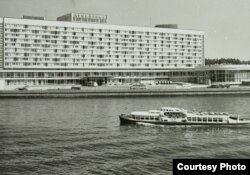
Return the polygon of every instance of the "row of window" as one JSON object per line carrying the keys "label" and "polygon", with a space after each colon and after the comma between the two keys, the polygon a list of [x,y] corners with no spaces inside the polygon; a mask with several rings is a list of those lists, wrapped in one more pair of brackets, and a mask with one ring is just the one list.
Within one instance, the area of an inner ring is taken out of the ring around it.
{"label": "row of window", "polygon": [[201,52],[203,47],[199,46],[195,46],[175,45],[170,45],[154,44],[148,45],[136,44],[130,45],[123,43],[110,43],[104,44],[96,43],[85,43],[76,45],[68,43],[55,44],[53,43],[40,43],[38,44],[30,42],[5,42],[5,46],[13,47],[28,48],[45,48],[52,49],[50,48],[56,49],[54,48],[61,49],[66,49],[64,48],[71,49],[84,50],[88,49],[95,50],[136,50],[157,51],[172,51],[170,50],[177,51],[186,51],[191,52],[189,51],[197,52]]}
{"label": "row of window", "polygon": [[194,56],[198,56],[198,57],[202,56],[202,53],[180,51],[178,52],[174,52],[174,50],[161,52],[153,51],[152,52],[141,50],[132,51],[120,50],[82,50],[80,51],[75,49],[71,50],[51,49],[50,50],[33,48],[23,48],[25,49],[19,48],[6,48],[5,46],[5,56],[14,56],[18,57],[22,56],[51,57],[67,57],[78,58],[87,56],[100,58],[117,57],[117,58],[122,57],[135,58],[156,59],[167,59],[176,58],[173,56],[177,56],[180,58],[182,57],[188,59],[197,58]]}
{"label": "row of window", "polygon": [[58,85],[62,84],[67,85],[71,85],[80,84],[79,79],[74,79],[60,80],[54,79],[56,80],[7,80],[6,83],[8,85]]}
{"label": "row of window", "polygon": [[6,62],[20,61],[21,62],[25,61],[26,62],[51,62],[65,62],[70,63],[74,62],[79,63],[89,63],[87,62],[96,63],[100,62],[119,63],[159,63],[176,64],[193,63],[197,63],[198,61],[193,59],[187,60],[185,58],[175,59],[170,59],[166,60],[162,59],[161,60],[157,59],[132,59],[128,57],[109,57],[111,56],[105,57],[97,57],[100,59],[94,59],[88,56],[83,58],[77,57],[79,58],[75,57],[70,59],[66,58],[63,59],[58,57],[30,57],[32,58],[26,56],[24,57],[16,57],[6,56],[5,59]]}
{"label": "row of window", "polygon": [[99,40],[106,39],[110,40],[115,39],[123,39],[135,41],[141,40],[158,41],[172,41],[189,42],[193,42],[191,41],[197,42],[202,41],[203,38],[193,38],[173,37],[162,37],[152,36],[144,37],[140,35],[136,36],[130,35],[117,35],[105,34],[99,35],[101,34],[87,33],[81,33],[77,35],[73,33],[74,34],[66,33],[64,34],[58,33],[55,36],[53,32],[50,33],[46,32],[40,33],[32,31],[32,32],[27,31],[23,31],[18,33],[15,32],[15,33],[12,32],[7,29],[5,29],[5,36],[14,36],[20,38],[30,38],[28,37],[39,39],[57,39],[66,40],[64,39],[70,40],[72,39],[81,41],[82,40],[95,39]]}
{"label": "row of window", "polygon": [[155,42],[157,41],[152,42],[148,40],[147,41],[139,40],[138,41],[130,40],[119,39],[114,41],[106,39],[102,39],[102,41],[98,40],[95,40],[91,39],[87,41],[66,40],[58,40],[38,39],[33,39],[31,38],[27,39],[12,37],[5,37],[5,42],[10,43],[32,44],[36,44],[43,45],[41,44],[54,45],[73,45],[71,46],[78,45],[91,45],[106,46],[110,46],[114,45],[119,46],[128,46],[151,47],[169,47],[192,48],[202,48],[202,43],[194,43],[188,42],[184,43],[184,42],[171,41],[167,41]]}
{"label": "row of window", "polygon": [[65,31],[69,32],[71,31],[76,33],[73,33],[73,34],[85,32],[88,33],[88,32],[97,33],[118,34],[123,34],[149,36],[172,36],[176,37],[179,36],[191,38],[202,38],[202,35],[196,34],[191,34],[173,33],[161,32],[147,31],[149,32],[143,31],[137,31],[129,30],[131,31],[125,30],[105,29],[84,28],[70,27],[63,27],[53,26],[55,27],[49,26],[27,25],[15,24],[14,24],[5,24],[5,28],[8,29],[10,29],[11,32],[18,32],[25,31],[23,30],[19,30],[22,29],[28,30],[32,32],[32,30],[38,32],[42,31],[45,32],[49,32],[53,31],[54,33],[51,34],[59,34],[60,31]]}
{"label": "row of window", "polygon": [[187,120],[191,122],[191,121],[194,122],[223,122],[223,118],[219,117],[187,117]]}
{"label": "row of window", "polygon": [[[204,72],[203,70],[203,74],[200,74],[200,72],[134,72],[136,71],[130,72],[64,72],[45,72],[47,71],[41,72],[9,72],[1,72],[0,70],[0,78],[70,78],[91,77],[141,77],[143,80],[143,77],[153,77],[151,78],[160,77],[164,77],[173,78],[184,77],[188,78],[193,77],[197,78],[198,77],[206,77],[206,75],[212,76],[211,75],[211,73],[209,74],[210,71]],[[233,80],[235,81],[239,81],[245,77],[239,75],[237,79]],[[200,116],[199,121],[204,120]],[[189,120],[191,120],[190,117]],[[206,120],[205,118],[204,121]]]}
{"label": "row of window", "polygon": [[138,116],[132,115],[132,119],[141,120],[154,120],[158,121],[159,119],[159,117],[151,116]]}
{"label": "row of window", "polygon": [[8,52],[8,51],[15,52],[22,52],[26,51],[33,52],[40,52],[43,50],[49,53],[50,52],[70,52],[75,53],[96,52],[108,52],[106,53],[112,52],[128,54],[128,52],[131,52],[131,54],[136,54],[137,51],[141,54],[162,54],[166,55],[167,54],[169,55],[177,53],[184,53],[182,54],[189,53],[200,53],[204,50],[200,49],[185,48],[187,49],[181,48],[176,48],[178,47],[173,48],[167,47],[156,47],[152,48],[148,47],[130,47],[104,46],[85,46],[87,45],[82,46],[76,45],[78,46],[68,45],[61,45],[57,46],[46,44],[39,45],[31,44],[23,44],[17,43],[19,44],[11,43],[5,43],[5,51]]}
{"label": "row of window", "polygon": [[125,63],[114,63],[116,64],[110,63],[64,63],[66,62],[60,63],[53,63],[45,62],[47,63],[33,62],[4,62],[5,68],[24,68],[22,67],[29,68],[27,67],[36,68],[69,68],[80,68],[78,69],[85,68],[166,68],[164,67],[173,68],[178,68],[176,67],[185,68],[189,68],[193,66],[193,64],[147,64]]}
{"label": "row of window", "polygon": [[119,77],[145,77],[154,77],[158,76],[162,77],[166,76],[168,77],[183,76],[195,76],[196,74],[193,75],[193,72],[4,72],[0,72],[0,78],[53,78],[62,77],[69,78],[76,77],[74,78],[85,77],[100,77],[104,76]]}
{"label": "row of window", "polygon": [[194,58],[198,59],[194,56],[200,57],[198,58],[199,60],[202,55],[201,53],[194,53],[176,52],[178,53],[172,52],[149,52],[137,51],[133,52],[129,51],[108,51],[104,52],[94,51],[88,50],[90,51],[83,51],[79,52],[78,50],[74,50],[65,52],[64,51],[58,52],[57,50],[53,52],[43,52],[42,49],[37,49],[37,52],[35,52],[31,49],[32,50],[25,50],[21,52],[13,52],[13,50],[11,50],[5,51],[5,56],[16,57],[24,56],[27,57],[35,57],[33,56],[40,57],[59,57],[64,58],[62,57],[75,58],[81,58],[79,57],[85,58],[85,56],[89,57],[100,58],[108,58],[112,57],[119,58],[125,57],[132,58],[136,58],[155,59],[159,60],[163,59],[167,59],[170,60],[171,58],[175,59],[179,58],[190,59]]}

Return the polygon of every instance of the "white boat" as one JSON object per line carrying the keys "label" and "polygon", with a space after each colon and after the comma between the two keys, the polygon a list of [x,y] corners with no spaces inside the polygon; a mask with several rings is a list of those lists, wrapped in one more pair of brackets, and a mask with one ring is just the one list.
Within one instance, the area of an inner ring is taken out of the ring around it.
{"label": "white boat", "polygon": [[239,115],[231,114],[229,114],[225,112],[190,112],[184,109],[169,107],[163,107],[159,110],[141,111],[131,112],[131,114],[127,115],[126,114],[122,114],[119,116],[121,125],[122,124],[131,124],[144,123],[158,125],[237,125],[250,124],[250,120],[241,119]]}

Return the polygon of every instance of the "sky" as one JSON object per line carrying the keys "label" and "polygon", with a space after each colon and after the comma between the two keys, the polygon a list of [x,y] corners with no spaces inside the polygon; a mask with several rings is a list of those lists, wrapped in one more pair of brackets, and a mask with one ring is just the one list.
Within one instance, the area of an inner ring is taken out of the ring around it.
{"label": "sky", "polygon": [[109,24],[129,25],[140,26],[147,26],[152,27],[158,24],[178,24],[179,29],[185,29],[200,30],[205,32],[205,58],[237,58],[243,60],[250,60],[250,0],[0,0],[0,17],[9,17],[20,18],[24,15],[44,16],[48,20],[56,20],[57,17],[70,12],[104,14],[108,15],[109,19]]}

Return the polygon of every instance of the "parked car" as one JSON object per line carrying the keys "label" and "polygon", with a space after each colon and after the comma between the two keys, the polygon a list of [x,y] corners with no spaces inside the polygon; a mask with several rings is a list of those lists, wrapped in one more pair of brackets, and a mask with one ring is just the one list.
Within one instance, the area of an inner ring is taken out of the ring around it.
{"label": "parked car", "polygon": [[130,89],[146,89],[148,87],[144,84],[135,84],[131,86],[130,85]]}
{"label": "parked car", "polygon": [[208,86],[208,88],[220,88],[219,85],[214,85],[216,84]]}
{"label": "parked car", "polygon": [[230,85],[229,84],[225,84],[220,86],[223,88],[230,88]]}
{"label": "parked car", "polygon": [[92,87],[97,87],[98,86],[97,82],[89,82],[88,81],[87,86]]}
{"label": "parked car", "polygon": [[207,87],[210,88],[230,88],[230,85],[228,84],[214,84],[210,86]]}
{"label": "parked car", "polygon": [[71,89],[74,90],[81,90],[81,86],[72,86]]}
{"label": "parked car", "polygon": [[27,86],[23,86],[25,87],[19,87],[14,90],[24,91],[22,90],[28,90]]}

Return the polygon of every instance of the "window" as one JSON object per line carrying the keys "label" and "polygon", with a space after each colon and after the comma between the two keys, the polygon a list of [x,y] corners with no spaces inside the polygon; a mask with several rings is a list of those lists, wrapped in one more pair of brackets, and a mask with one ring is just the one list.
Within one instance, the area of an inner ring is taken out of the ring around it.
{"label": "window", "polygon": [[205,116],[203,119],[203,122],[207,122],[207,118]]}

